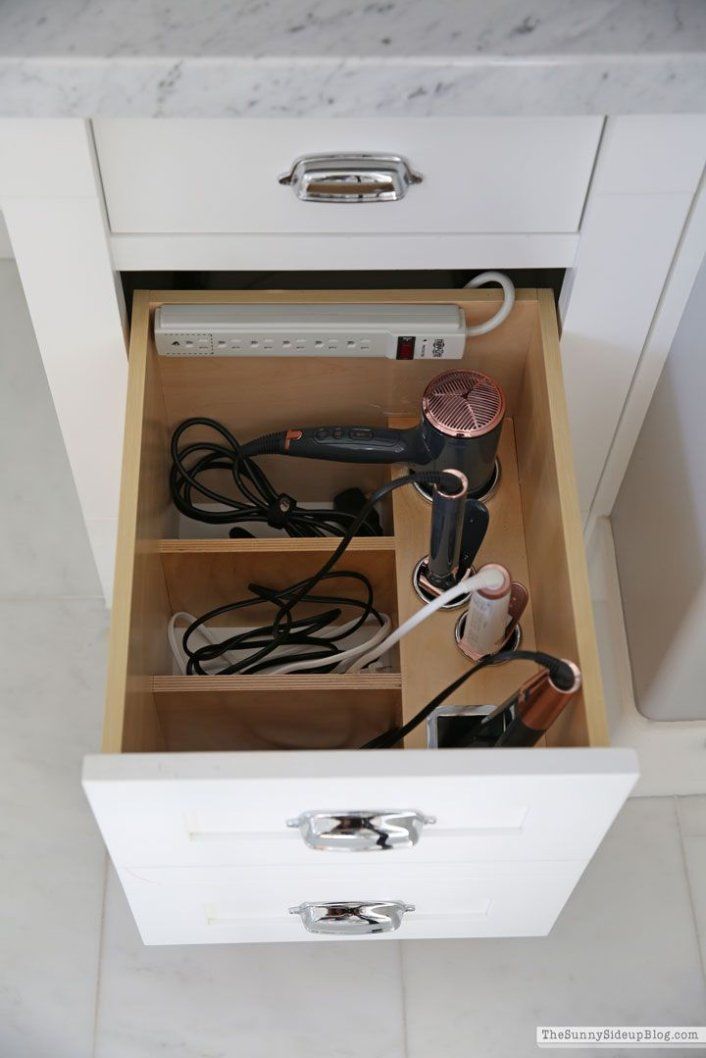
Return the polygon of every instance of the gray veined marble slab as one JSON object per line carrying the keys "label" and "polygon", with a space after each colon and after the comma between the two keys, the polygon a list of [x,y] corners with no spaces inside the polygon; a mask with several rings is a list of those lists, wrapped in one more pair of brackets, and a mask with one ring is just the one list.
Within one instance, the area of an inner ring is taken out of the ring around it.
{"label": "gray veined marble slab", "polygon": [[[485,1058],[536,1058],[535,1034],[537,1025],[701,1025],[706,1023],[706,987],[690,903],[675,798],[637,798],[627,802],[548,937],[505,940],[409,942],[402,946],[407,1020],[407,1057],[424,1058],[436,1054],[451,1058],[480,1054]],[[687,804],[684,823],[704,833],[704,805]],[[630,1051],[590,1047],[576,1052],[583,1058],[620,1058]],[[686,1054],[685,1049],[659,1049],[650,1054]],[[704,880],[703,863],[700,876],[695,868],[692,880]]]}
{"label": "gray veined marble slab", "polygon": [[702,0],[493,0],[284,0],[154,0],[146,5],[143,0],[4,0],[2,22],[5,29],[0,53],[22,57],[41,55],[111,57],[121,56],[296,57],[307,59],[333,55],[367,57],[431,55],[464,58],[475,55],[521,57],[575,55],[697,52],[703,50],[706,14]]}
{"label": "gray veined marble slab", "polygon": [[677,801],[680,829],[690,887],[690,894],[701,948],[703,964],[706,968],[706,796],[679,797]]}
{"label": "gray veined marble slab", "polygon": [[[80,786],[81,758],[99,745],[108,617],[102,600],[78,599],[0,600],[0,664],[4,678],[0,704],[0,846],[0,1054],[5,1058],[87,1058],[92,1054],[105,858],[104,848]],[[18,564],[27,560],[18,552]]]}
{"label": "gray veined marble slab", "polygon": [[147,4],[137,0],[6,0],[0,8],[0,114],[23,116],[293,116],[638,113],[702,111],[706,102],[706,5],[699,0],[542,0],[375,0],[361,3],[345,0],[168,0]]}

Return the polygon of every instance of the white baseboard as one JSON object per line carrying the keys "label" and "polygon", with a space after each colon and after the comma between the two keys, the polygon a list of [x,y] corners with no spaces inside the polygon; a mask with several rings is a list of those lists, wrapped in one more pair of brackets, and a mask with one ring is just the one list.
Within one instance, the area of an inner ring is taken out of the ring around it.
{"label": "white baseboard", "polygon": [[632,796],[692,795],[706,793],[706,721],[652,721],[643,716],[636,707],[611,525],[606,517],[596,519],[588,545],[589,569],[594,607],[598,617],[599,649],[607,700],[608,720],[612,746],[632,747],[637,751],[640,763],[640,778]]}

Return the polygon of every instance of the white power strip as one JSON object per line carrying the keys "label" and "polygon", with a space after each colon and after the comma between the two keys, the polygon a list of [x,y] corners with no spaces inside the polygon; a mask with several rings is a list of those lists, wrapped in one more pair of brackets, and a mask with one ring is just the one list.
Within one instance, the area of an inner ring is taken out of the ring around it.
{"label": "white power strip", "polygon": [[158,353],[165,356],[236,356],[339,357],[384,358],[402,360],[463,358],[466,341],[466,325],[463,311],[459,306],[442,304],[316,305],[293,304],[289,305],[262,304],[220,305],[167,305],[159,307],[155,314],[155,340]]}

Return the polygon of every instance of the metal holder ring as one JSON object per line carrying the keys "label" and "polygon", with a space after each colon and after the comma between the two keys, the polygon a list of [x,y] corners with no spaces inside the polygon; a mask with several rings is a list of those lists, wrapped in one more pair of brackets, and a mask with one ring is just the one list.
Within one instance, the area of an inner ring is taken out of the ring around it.
{"label": "metal holder ring", "polygon": [[[520,623],[516,623],[511,629],[508,635],[501,646],[495,653],[511,651],[515,651],[519,649],[522,641],[522,631]],[[467,613],[467,611],[460,615],[455,625],[454,633],[456,645],[466,657],[467,656],[461,646]]]}
{"label": "metal holder ring", "polygon": [[[424,585],[421,579],[421,574],[427,562],[427,556],[423,556],[418,562],[414,568],[412,575],[412,582],[415,592],[422,602],[426,603],[432,601],[443,593],[440,591],[435,593]],[[468,601],[472,593],[472,589],[470,589],[462,595],[441,607],[442,610],[454,610],[468,604]],[[469,570],[462,575],[469,576],[477,572],[472,565]]]}
{"label": "metal holder ring", "polygon": [[[500,460],[496,457],[494,465],[494,470],[487,487],[482,494],[477,494],[469,492],[468,496],[481,502],[487,503],[496,493],[500,485],[501,481],[502,472]],[[424,500],[431,503],[433,498],[433,491],[435,486],[432,484],[420,483],[415,481],[412,486]],[[410,472],[414,474],[414,469],[410,467]]]}

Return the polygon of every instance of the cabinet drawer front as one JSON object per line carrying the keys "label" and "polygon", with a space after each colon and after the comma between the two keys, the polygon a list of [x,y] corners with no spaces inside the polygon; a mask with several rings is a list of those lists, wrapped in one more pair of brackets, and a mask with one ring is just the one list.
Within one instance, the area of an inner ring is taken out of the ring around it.
{"label": "cabinet drawer front", "polygon": [[[566,233],[577,231],[603,123],[598,117],[509,118],[488,118],[341,120],[168,120],[101,119],[93,123],[111,230],[115,233],[269,233],[295,234],[496,233],[521,232]],[[403,155],[423,179],[399,201],[368,203],[301,202],[279,179],[302,154],[352,151]]]}
{"label": "cabinet drawer front", "polygon": [[545,935],[550,930],[586,865],[584,861],[549,861],[521,865],[505,863],[466,864],[408,869],[399,866],[363,864],[339,863],[325,867],[212,868],[117,870],[145,944],[229,943],[267,941],[337,940],[307,933],[298,915],[291,914],[289,909],[311,900],[318,903],[395,901],[413,906],[396,932],[355,939],[380,940],[383,936],[404,939],[463,936],[470,937]]}
{"label": "cabinet drawer front", "polygon": [[[406,751],[402,753],[332,752],[110,755],[86,759],[83,783],[114,863],[130,867],[260,864],[327,865],[380,860],[419,864],[445,862],[496,860],[590,859],[637,777],[631,750],[482,750]],[[287,826],[287,821],[307,811],[347,811],[378,808],[416,809],[437,821],[424,826],[417,846],[376,852],[321,851],[308,848],[299,832]]]}

